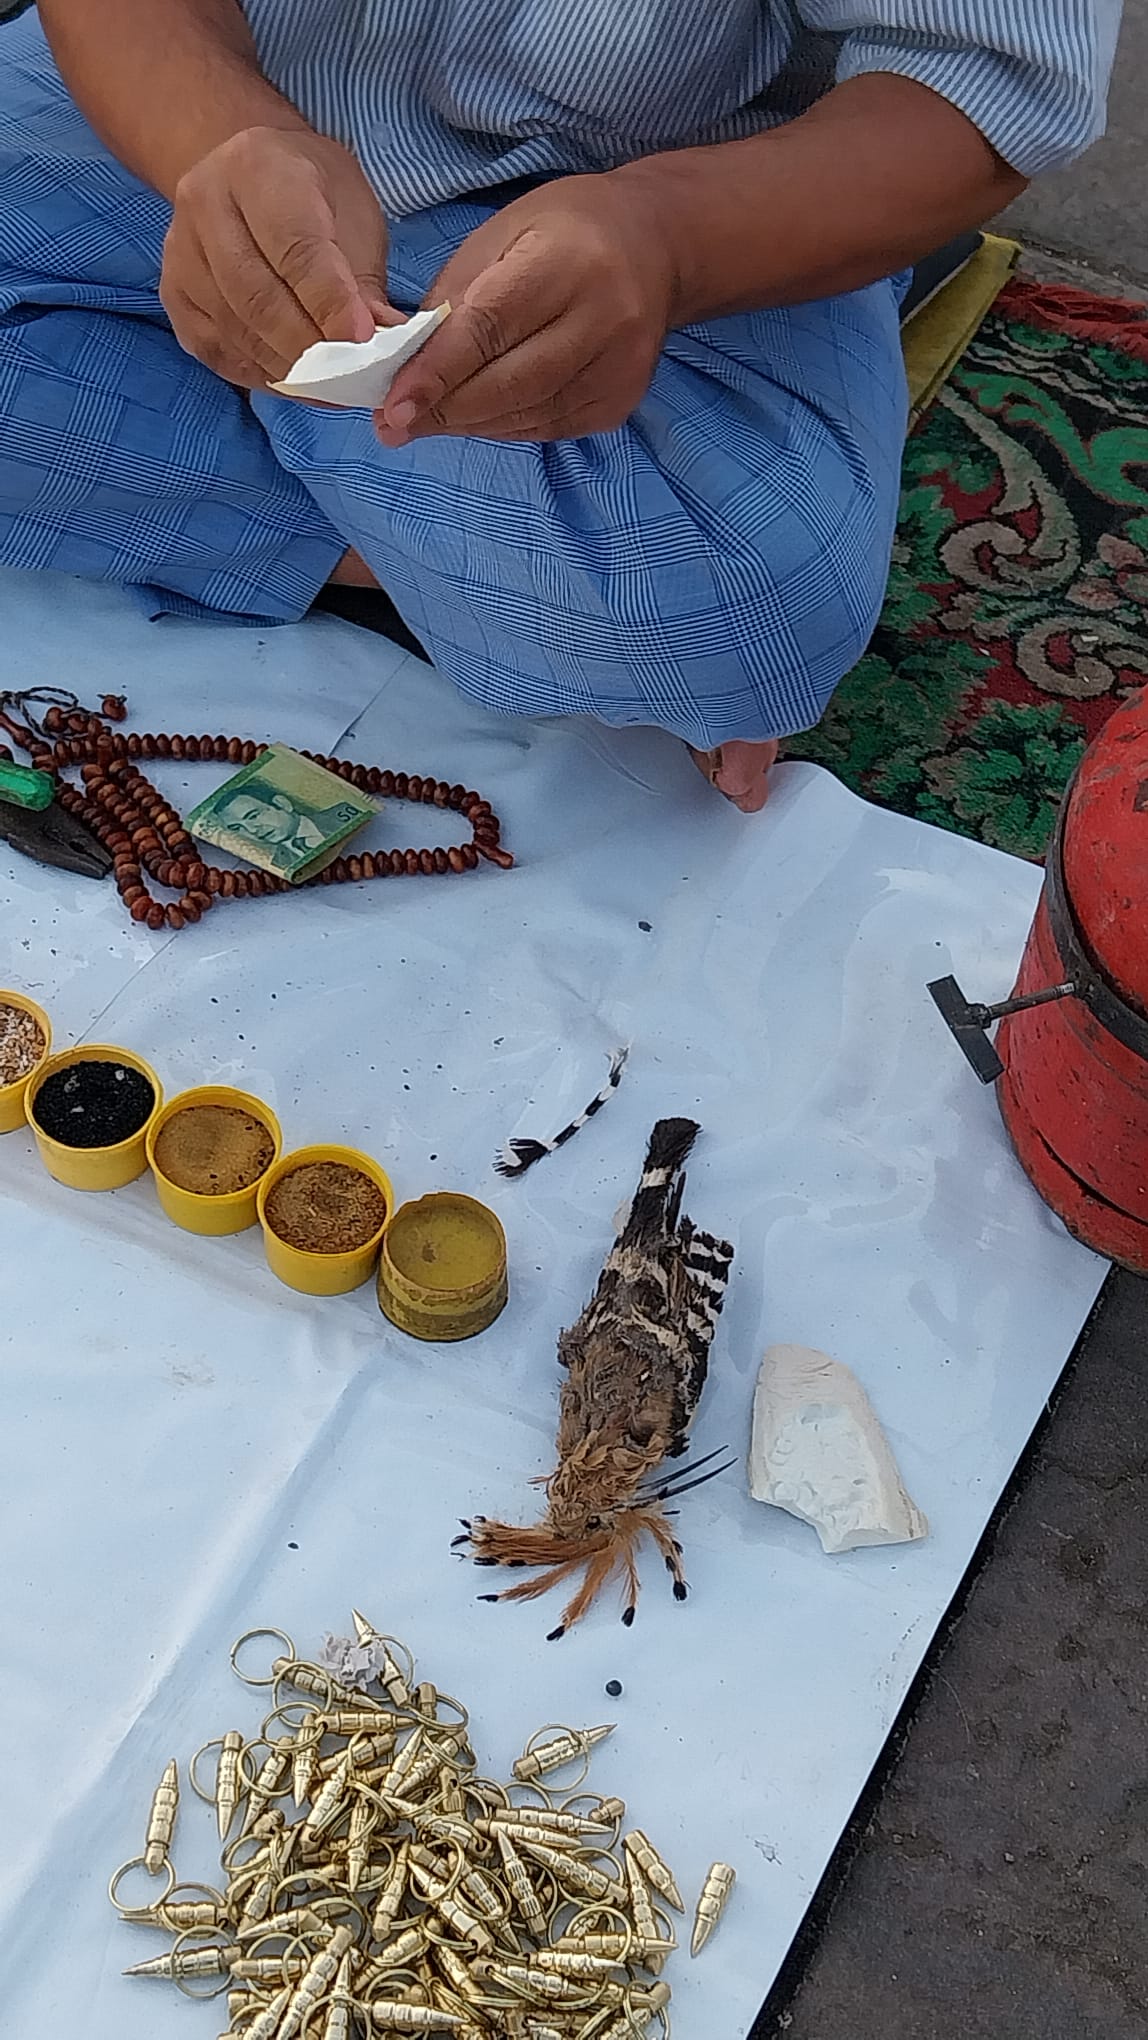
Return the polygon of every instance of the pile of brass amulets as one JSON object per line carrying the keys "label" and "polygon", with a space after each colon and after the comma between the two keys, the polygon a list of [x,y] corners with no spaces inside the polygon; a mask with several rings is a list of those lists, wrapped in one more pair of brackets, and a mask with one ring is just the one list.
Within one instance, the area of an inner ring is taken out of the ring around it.
{"label": "pile of brass amulets", "polygon": [[[674,1876],[640,1830],[623,1834],[625,1803],[578,1789],[592,1749],[611,1729],[539,1729],[504,1785],[478,1776],[466,1709],[428,1682],[417,1683],[410,1653],[355,1614],[357,1641],[372,1652],[368,1685],[342,1683],[324,1666],[301,1658],[280,1630],[249,1631],[232,1650],[232,1663],[244,1684],[269,1688],[273,1706],[250,1741],[233,1729],[201,1747],[190,1767],[191,1788],[214,1806],[221,1845],[222,1887],[178,1883],[171,1859],[180,1795],[178,1767],[170,1762],[152,1800],[143,1853],[115,1873],[108,1892],[123,1920],[173,1934],[172,1947],[124,1973],[168,1979],[194,1998],[227,1995],[227,2040],[367,2040],[371,2034],[448,2034],[456,2040],[641,2040],[670,2031],[663,1962],[678,1944],[663,1902],[683,1910]],[[694,1925],[694,1953],[712,1933],[734,1878],[727,1865],[715,1865],[706,1880]],[[239,1666],[259,1637],[283,1645],[265,1678],[253,1678]],[[125,1882],[140,1872],[165,1881],[162,1894],[146,1904],[124,1900]],[[561,1797],[541,1782],[581,1766]],[[214,1752],[214,1777],[205,1785],[200,1774]]]}

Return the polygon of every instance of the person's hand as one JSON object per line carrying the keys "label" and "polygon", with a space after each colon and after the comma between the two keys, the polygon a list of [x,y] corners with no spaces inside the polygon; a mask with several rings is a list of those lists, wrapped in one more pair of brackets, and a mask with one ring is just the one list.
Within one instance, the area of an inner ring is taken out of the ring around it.
{"label": "person's hand", "polygon": [[402,316],[386,304],[387,229],[379,204],[356,160],[338,144],[305,129],[263,127],[245,130],[211,152],[181,179],[176,191],[173,220],[165,242],[160,297],[180,344],[227,381],[252,388],[282,379],[306,347],[320,340],[364,341],[378,325],[398,323]]}
{"label": "person's hand", "polygon": [[645,185],[605,173],[562,178],[507,205],[469,236],[435,281],[426,303],[452,302],[453,313],[396,380],[376,421],[381,440],[391,448],[432,433],[542,442],[609,431],[625,423],[648,389],[673,312],[676,268],[664,217]]}

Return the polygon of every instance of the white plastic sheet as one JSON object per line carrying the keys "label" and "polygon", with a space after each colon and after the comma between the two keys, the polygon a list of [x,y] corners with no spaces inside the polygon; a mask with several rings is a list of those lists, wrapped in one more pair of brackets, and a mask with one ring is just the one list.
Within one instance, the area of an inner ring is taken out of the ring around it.
{"label": "white plastic sheet", "polygon": [[[469,707],[437,676],[370,637],[332,624],[267,635],[139,624],[107,594],[5,581],[5,662],[96,694],[122,684],[143,727],[244,729],[322,746],[381,689],[342,752],[477,785],[502,814],[515,872],[367,885],[221,909],[174,939],[128,934],[111,891],[0,858],[0,975],[46,1000],[66,1036],[87,1032],[142,1050],[172,1089],[203,1079],[237,1080],[272,1101],[291,1141],[350,1138],[381,1157],[403,1197],[457,1185],[495,1204],[511,1239],[512,1305],[479,1343],[423,1348],[384,1324],[370,1290],[320,1305],[277,1286],[254,1234],[212,1245],[168,1226],[147,1183],[86,1200],[49,1182],[22,1133],[0,1140],[0,1499],[4,1560],[0,1598],[0,2000],[12,2035],[75,2031],[89,2040],[213,2039],[220,2017],[118,1973],[157,1944],[117,1922],[103,1894],[109,1870],[139,1849],[148,1800],[165,1762],[232,1724],[254,1733],[260,1706],[226,1668],[231,1639],[251,1623],[280,1623],[309,1651],[357,1605],[410,1642],[428,1676],[469,1703],[481,1763],[498,1775],[541,1721],[618,1721],[593,1768],[670,1858],[691,1901],[712,1857],[733,1862],[740,1882],[719,1934],[702,1958],[670,1965],[678,2040],[747,2032],[998,1496],[1063,1365],[1105,1270],[1043,1209],[1013,1161],[995,1111],[938,1022],[923,986],[950,967],[980,997],[1007,991],[1039,888],[1033,869],[867,806],[815,769],[783,768],[766,814],[750,821],[719,805],[672,742],[583,725],[500,722]],[[746,1447],[757,1364],[770,1341],[810,1343],[846,1361],[865,1385],[932,1533],[922,1545],[825,1558],[811,1529],[749,1500],[741,1469],[683,1499],[680,1524],[693,1592],[680,1607],[653,1561],[633,1630],[606,1603],[560,1645],[544,1643],[550,1609],[478,1606],[487,1576],[449,1554],[459,1515],[534,1513],[530,1478],[550,1467],[558,1388],[554,1340],[590,1290],[655,1116],[680,1110],[703,1122],[687,1208],[737,1242],[734,1280],[695,1434],[697,1452]],[[617,1098],[569,1147],[514,1184],[492,1174],[494,1148],[514,1131],[551,1132],[599,1086],[610,1048],[629,1039],[634,1053]],[[205,1812],[186,1794],[176,1851],[181,1877],[208,1877],[216,1859]],[[379,825],[378,841],[441,840],[444,817],[396,805]]]}

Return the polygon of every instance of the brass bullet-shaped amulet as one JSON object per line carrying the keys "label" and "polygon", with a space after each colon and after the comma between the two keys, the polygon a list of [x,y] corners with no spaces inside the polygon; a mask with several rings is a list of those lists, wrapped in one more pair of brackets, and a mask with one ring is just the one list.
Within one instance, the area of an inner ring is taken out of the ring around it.
{"label": "brass bullet-shaped amulet", "polygon": [[624,1837],[624,1846],[634,1857],[650,1885],[677,1911],[684,1912],[685,1908],[679,1889],[671,1871],[641,1829],[634,1829]]}
{"label": "brass bullet-shaped amulet", "polygon": [[691,1945],[691,1956],[696,1957],[716,1929],[734,1886],[737,1875],[731,1866],[721,1861],[711,1866],[704,1881],[695,1916]]}
{"label": "brass bullet-shaped amulet", "polygon": [[576,1762],[585,1757],[589,1749],[613,1733],[614,1723],[563,1732],[551,1740],[525,1752],[514,1762],[512,1769],[515,1779],[523,1784]]}
{"label": "brass bullet-shaped amulet", "polygon": [[218,1833],[221,1841],[225,1841],[245,1788],[241,1781],[240,1760],[244,1739],[238,1731],[228,1731],[222,1738],[216,1776],[215,1799]]}
{"label": "brass bullet-shaped amulet", "polygon": [[153,1798],[147,1826],[144,1859],[145,1868],[151,1876],[159,1874],[168,1858],[173,1837],[179,1802],[178,1764],[173,1759],[167,1765]]}

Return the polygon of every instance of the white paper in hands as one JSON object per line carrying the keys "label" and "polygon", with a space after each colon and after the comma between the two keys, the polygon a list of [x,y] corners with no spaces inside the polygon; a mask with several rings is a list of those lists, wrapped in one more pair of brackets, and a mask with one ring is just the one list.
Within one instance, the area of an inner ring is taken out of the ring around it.
{"label": "white paper in hands", "polygon": [[277,393],[296,398],[313,400],[341,407],[377,409],[382,405],[401,366],[412,357],[450,313],[449,302],[414,314],[405,324],[378,328],[371,340],[361,343],[339,342],[316,342],[301,355],[284,380],[269,386]]}

